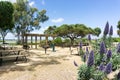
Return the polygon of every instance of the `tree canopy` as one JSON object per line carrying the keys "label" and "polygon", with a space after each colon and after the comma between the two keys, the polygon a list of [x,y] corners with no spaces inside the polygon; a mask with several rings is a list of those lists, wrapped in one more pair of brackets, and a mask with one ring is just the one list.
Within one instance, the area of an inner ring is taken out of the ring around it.
{"label": "tree canopy", "polygon": [[61,25],[60,27],[56,28],[55,32],[58,36],[65,37],[74,37],[75,38],[80,37],[84,37],[88,34],[93,34],[94,32],[94,30],[89,27],[88,27],[83,24],[73,24],[71,25],[65,24]]}
{"label": "tree canopy", "polygon": [[15,9],[14,14],[15,24],[14,33],[17,33],[18,38],[18,42],[20,39],[20,35],[22,35],[28,32],[30,32],[36,29],[40,29],[41,25],[40,27],[40,23],[42,23],[48,20],[48,16],[46,16],[46,10],[41,10],[40,12],[37,8],[30,6],[28,1],[22,0],[17,0],[17,3],[14,4]]}
{"label": "tree canopy", "polygon": [[54,32],[57,27],[58,26],[53,25],[55,26],[49,26],[44,32],[44,34],[55,34],[55,32]]}
{"label": "tree canopy", "polygon": [[54,31],[54,33],[55,33],[59,36],[65,38],[69,38],[71,41],[71,46],[73,44],[74,40],[75,39],[79,37],[84,37],[89,34],[93,34],[94,32],[94,30],[92,28],[88,27],[83,24],[75,24],[67,25],[69,24],[65,24],[61,25],[61,26],[56,28]]}
{"label": "tree canopy", "polygon": [[98,27],[97,27],[93,30],[95,31],[95,34],[98,38],[101,32],[101,29]]}
{"label": "tree canopy", "polygon": [[5,37],[10,30],[12,30],[13,26],[14,28],[13,16],[14,8],[12,4],[13,3],[11,3],[7,1],[0,1],[0,32],[2,36],[3,40],[3,44],[4,42]]}
{"label": "tree canopy", "polygon": [[120,37],[120,21],[118,21],[118,26],[117,24],[118,31],[117,29],[117,33]]}

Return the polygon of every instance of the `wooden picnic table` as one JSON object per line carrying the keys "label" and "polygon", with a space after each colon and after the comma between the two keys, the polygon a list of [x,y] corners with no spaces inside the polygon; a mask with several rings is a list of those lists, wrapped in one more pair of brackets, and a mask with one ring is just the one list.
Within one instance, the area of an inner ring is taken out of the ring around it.
{"label": "wooden picnic table", "polygon": [[15,50],[0,50],[0,65],[2,65],[3,61],[3,59],[14,58],[15,58],[15,61],[18,61],[19,56],[20,57],[25,59],[26,62],[27,60],[26,56],[20,53],[20,52],[25,50],[21,49],[17,49]]}

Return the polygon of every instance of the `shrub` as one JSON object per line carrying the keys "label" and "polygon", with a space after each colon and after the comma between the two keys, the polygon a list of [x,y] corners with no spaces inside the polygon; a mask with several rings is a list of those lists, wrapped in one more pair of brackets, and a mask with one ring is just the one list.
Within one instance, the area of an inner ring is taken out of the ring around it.
{"label": "shrub", "polygon": [[113,42],[120,42],[120,38],[112,38]]}
{"label": "shrub", "polygon": [[62,41],[61,37],[57,37],[57,38],[53,40],[55,41],[53,41],[55,45],[60,46],[61,46],[62,42]]}
{"label": "shrub", "polygon": [[62,42],[64,42],[64,46],[67,47],[68,47],[72,44],[71,43],[70,39],[66,39]]}
{"label": "shrub", "polygon": [[119,68],[120,62],[120,55],[114,54],[113,55],[111,60],[112,64],[112,70],[114,71]]}
{"label": "shrub", "polygon": [[45,45],[46,45],[46,40],[42,40],[40,43],[40,45],[41,47]]}
{"label": "shrub", "polygon": [[93,72],[93,79],[96,80],[104,80],[102,79],[106,77],[103,71],[97,70]]}
{"label": "shrub", "polygon": [[92,75],[94,71],[94,68],[93,67],[89,67],[85,64],[83,65],[81,65],[78,70],[79,70],[78,73],[78,80],[88,80],[93,77],[92,76]]}

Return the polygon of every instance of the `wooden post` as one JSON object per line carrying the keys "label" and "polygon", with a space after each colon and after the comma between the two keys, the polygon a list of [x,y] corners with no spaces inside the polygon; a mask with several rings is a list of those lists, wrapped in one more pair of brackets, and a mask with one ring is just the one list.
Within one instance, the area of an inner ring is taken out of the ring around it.
{"label": "wooden post", "polygon": [[37,36],[35,36],[35,47],[37,50]]}
{"label": "wooden post", "polygon": [[40,37],[40,47],[41,45],[41,35]]}
{"label": "wooden post", "polygon": [[48,36],[46,34],[46,45],[48,45]]}
{"label": "wooden post", "polygon": [[31,48],[34,48],[32,47],[33,43],[33,36],[31,36]]}

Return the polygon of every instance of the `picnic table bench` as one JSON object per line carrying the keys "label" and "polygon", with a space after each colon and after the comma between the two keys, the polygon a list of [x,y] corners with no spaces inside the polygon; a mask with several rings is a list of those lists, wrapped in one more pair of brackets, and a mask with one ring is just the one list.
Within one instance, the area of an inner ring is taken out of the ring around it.
{"label": "picnic table bench", "polygon": [[22,58],[23,60],[27,61],[26,55],[19,53],[24,50],[0,50],[0,65],[2,65],[3,61],[3,59],[10,59],[15,58],[16,63],[18,60],[18,58]]}

